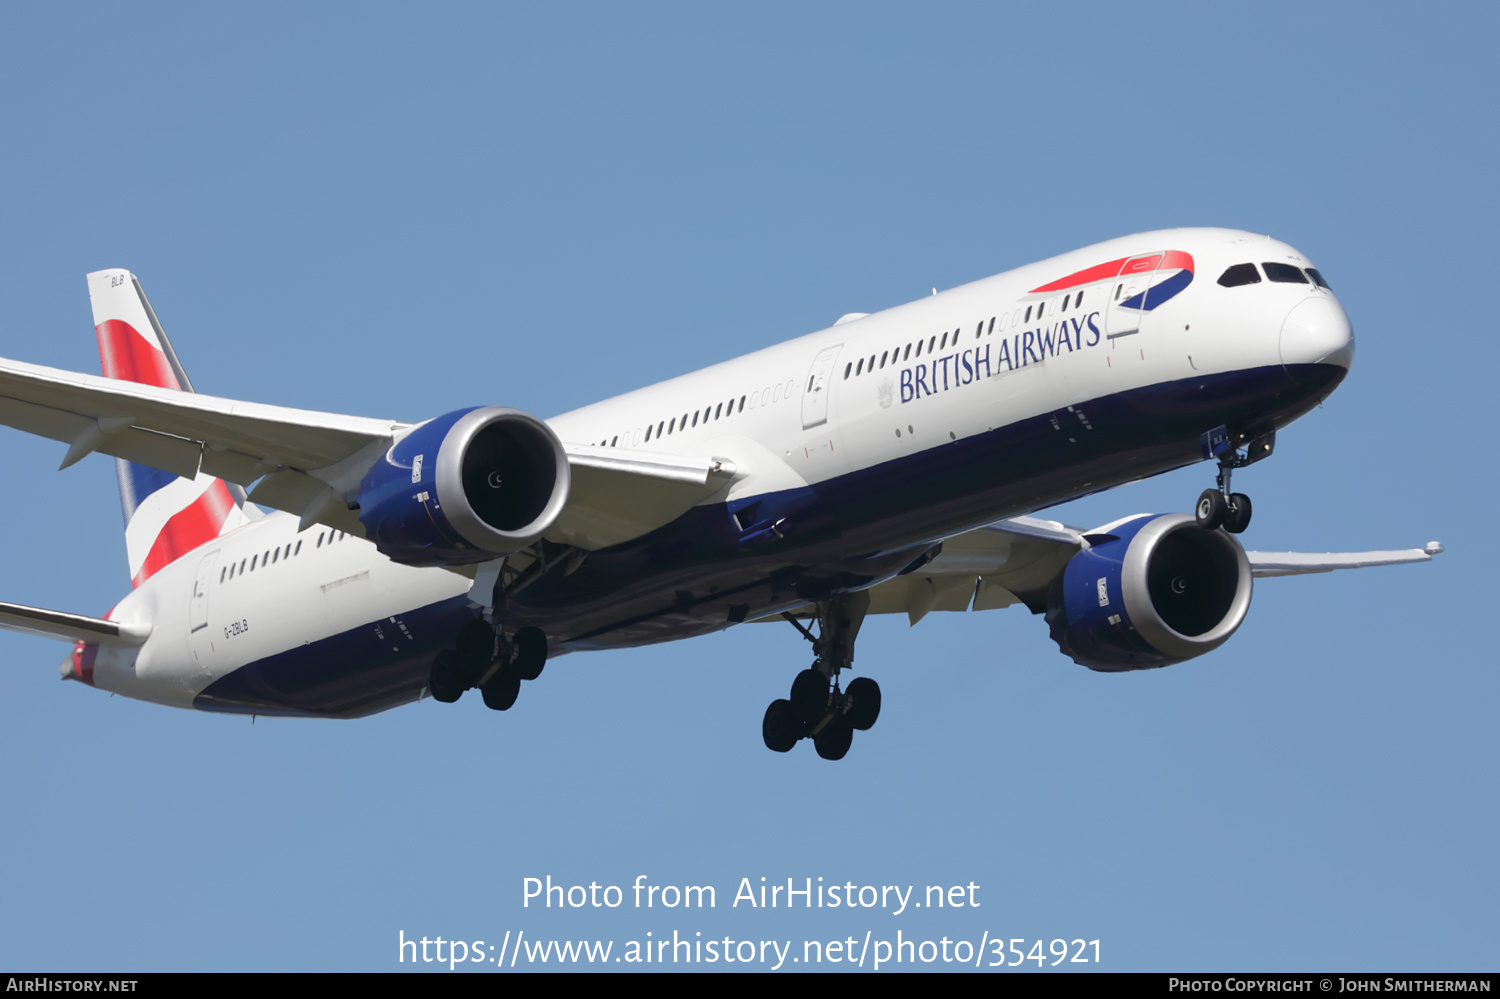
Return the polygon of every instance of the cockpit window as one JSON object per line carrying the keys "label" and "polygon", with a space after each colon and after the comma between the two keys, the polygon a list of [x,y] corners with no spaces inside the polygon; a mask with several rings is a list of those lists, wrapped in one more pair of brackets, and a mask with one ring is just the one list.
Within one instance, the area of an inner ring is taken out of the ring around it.
{"label": "cockpit window", "polygon": [[1305,284],[1309,283],[1307,278],[1299,268],[1284,263],[1272,262],[1266,262],[1262,265],[1270,282],[1283,283],[1300,283]]}
{"label": "cockpit window", "polygon": [[1318,270],[1313,268],[1307,268],[1307,275],[1312,278],[1313,282],[1319,287],[1324,289],[1331,290],[1331,288]]}
{"label": "cockpit window", "polygon": [[1253,263],[1241,263],[1230,267],[1218,278],[1218,284],[1225,287],[1233,287],[1257,283],[1262,279]]}

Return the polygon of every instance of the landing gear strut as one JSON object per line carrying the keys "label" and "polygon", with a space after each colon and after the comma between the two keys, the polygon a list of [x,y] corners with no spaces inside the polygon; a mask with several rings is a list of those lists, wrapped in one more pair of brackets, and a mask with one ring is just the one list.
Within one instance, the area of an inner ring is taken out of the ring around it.
{"label": "landing gear strut", "polygon": [[1251,501],[1246,494],[1231,492],[1231,476],[1234,469],[1244,467],[1269,456],[1274,449],[1275,433],[1271,432],[1250,442],[1245,455],[1241,456],[1236,448],[1230,446],[1218,456],[1217,488],[1206,490],[1199,496],[1195,509],[1195,518],[1200,527],[1211,530],[1221,527],[1231,534],[1240,534],[1249,526],[1252,512]]}
{"label": "landing gear strut", "polygon": [[508,568],[506,558],[487,564],[476,578],[475,586],[489,586],[488,614],[467,622],[458,632],[454,649],[441,652],[433,659],[429,685],[435,700],[456,702],[466,688],[479,687],[487,707],[504,712],[514,705],[522,682],[538,679],[545,666],[549,648],[545,634],[537,627],[523,627],[507,637],[502,627],[510,601],[559,566],[565,576],[577,570],[588,554],[584,551],[543,541],[537,545],[532,562],[519,572]]}
{"label": "landing gear strut", "polygon": [[769,750],[787,752],[801,739],[810,737],[820,758],[839,760],[849,751],[854,731],[872,728],[879,715],[881,700],[879,685],[865,676],[852,681],[846,691],[839,688],[839,671],[851,667],[855,639],[869,605],[868,592],[858,592],[839,596],[816,605],[818,634],[814,634],[789,614],[782,615],[812,643],[816,658],[812,666],[796,675],[788,698],[771,702],[763,719],[763,739]]}
{"label": "landing gear strut", "polygon": [[490,709],[504,711],[512,707],[517,699],[522,681],[534,680],[542,673],[547,657],[547,642],[544,634],[537,628],[526,626],[508,638],[482,617],[468,622],[459,630],[454,649],[440,651],[433,659],[429,677],[429,689],[434,699],[447,703],[456,702],[469,687],[480,687],[484,702]]}

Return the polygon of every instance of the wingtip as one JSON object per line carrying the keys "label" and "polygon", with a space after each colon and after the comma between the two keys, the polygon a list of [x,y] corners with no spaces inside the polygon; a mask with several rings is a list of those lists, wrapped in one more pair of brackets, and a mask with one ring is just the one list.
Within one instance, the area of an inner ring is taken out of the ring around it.
{"label": "wingtip", "polygon": [[1430,541],[1424,547],[1424,552],[1430,556],[1434,556],[1443,553],[1445,550],[1444,546],[1438,541]]}

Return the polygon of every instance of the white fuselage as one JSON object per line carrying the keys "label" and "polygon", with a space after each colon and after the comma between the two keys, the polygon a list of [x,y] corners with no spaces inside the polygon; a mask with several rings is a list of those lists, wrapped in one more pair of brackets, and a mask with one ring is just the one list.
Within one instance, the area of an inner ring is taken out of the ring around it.
{"label": "white fuselage", "polygon": [[[1332,293],[1316,284],[1260,282],[1246,287],[1223,287],[1215,281],[1230,265],[1267,260],[1309,266],[1295,249],[1267,237],[1216,229],[1182,229],[1126,237],[1043,261],[832,327],[552,418],[549,424],[564,442],[731,459],[737,474],[726,490],[706,502],[719,504],[824,483],[879,466],[899,470],[905,458],[1050,414],[1059,463],[1101,429],[1089,413],[1090,403],[1158,385],[1240,371],[1348,361],[1351,343],[1347,320]],[[110,616],[151,625],[151,638],[139,650],[101,648],[94,666],[95,685],[159,703],[189,706],[208,685],[250,663],[361,629],[398,655],[406,644],[436,649],[450,636],[412,635],[405,614],[468,593],[470,579],[445,569],[397,566],[364,540],[318,526],[299,533],[295,516],[273,512],[181,558],[137,588]],[[1191,255],[1190,283],[1154,310],[1123,310],[1117,304],[1139,290],[1113,274],[1051,293],[1034,290],[1108,261],[1168,251]],[[891,550],[936,533],[953,534],[1024,509],[969,510],[952,523],[925,524],[887,539]],[[1103,486],[1084,479],[1035,497],[1034,506],[1048,505]],[[1147,466],[1118,480],[1165,470]],[[904,488],[897,476],[885,488]]]}

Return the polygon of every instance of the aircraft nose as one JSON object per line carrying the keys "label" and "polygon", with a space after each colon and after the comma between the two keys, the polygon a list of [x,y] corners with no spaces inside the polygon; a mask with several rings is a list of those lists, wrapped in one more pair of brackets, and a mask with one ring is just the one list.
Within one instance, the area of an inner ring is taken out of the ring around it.
{"label": "aircraft nose", "polygon": [[1294,307],[1284,321],[1280,336],[1279,346],[1282,363],[1290,370],[1301,365],[1332,364],[1347,370],[1351,366],[1354,350],[1354,339],[1351,325],[1342,307],[1330,297],[1321,295],[1306,300]]}

